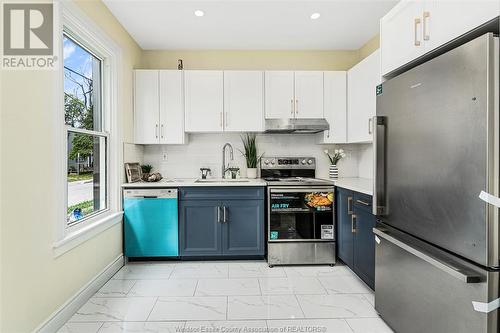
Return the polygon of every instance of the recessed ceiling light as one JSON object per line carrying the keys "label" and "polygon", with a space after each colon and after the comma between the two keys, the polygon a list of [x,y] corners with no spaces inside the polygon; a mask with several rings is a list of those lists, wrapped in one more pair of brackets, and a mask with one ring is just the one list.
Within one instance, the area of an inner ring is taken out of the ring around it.
{"label": "recessed ceiling light", "polygon": [[320,17],[320,13],[315,13],[311,14],[310,18],[313,20],[315,20],[319,18]]}
{"label": "recessed ceiling light", "polygon": [[195,10],[194,13],[195,16],[200,17],[204,16],[205,13],[201,10]]}

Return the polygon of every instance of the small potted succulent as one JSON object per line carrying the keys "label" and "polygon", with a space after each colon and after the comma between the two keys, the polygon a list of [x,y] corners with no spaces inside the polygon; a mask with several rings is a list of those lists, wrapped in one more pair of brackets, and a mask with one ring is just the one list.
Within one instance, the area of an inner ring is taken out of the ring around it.
{"label": "small potted succulent", "polygon": [[338,169],[337,164],[341,159],[346,157],[346,155],[343,149],[335,149],[333,153],[331,153],[327,150],[323,150],[328,157],[330,161],[329,175],[330,179],[334,180],[338,180]]}
{"label": "small potted succulent", "polygon": [[141,165],[142,173],[142,180],[147,181],[153,168],[151,165],[147,164],[145,165]]}
{"label": "small potted succulent", "polygon": [[253,133],[245,133],[247,134],[241,137],[244,147],[244,151],[239,150],[246,159],[247,169],[247,178],[255,179],[257,176],[257,167],[262,155],[259,156],[257,153],[256,139],[256,135]]}

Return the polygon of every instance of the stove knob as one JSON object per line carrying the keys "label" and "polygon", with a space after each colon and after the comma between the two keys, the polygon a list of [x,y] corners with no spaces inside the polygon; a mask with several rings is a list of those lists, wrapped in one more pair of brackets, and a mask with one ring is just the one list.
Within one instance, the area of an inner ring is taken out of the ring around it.
{"label": "stove knob", "polygon": [[311,160],[310,158],[307,162],[308,165],[311,165],[313,162],[312,158]]}
{"label": "stove knob", "polygon": [[271,160],[271,164],[274,165],[275,164],[275,160],[273,160],[275,159]]}
{"label": "stove knob", "polygon": [[269,163],[269,160],[265,160],[264,163],[266,165],[270,164]]}
{"label": "stove knob", "polygon": [[307,162],[305,159],[301,161],[301,162],[304,166]]}

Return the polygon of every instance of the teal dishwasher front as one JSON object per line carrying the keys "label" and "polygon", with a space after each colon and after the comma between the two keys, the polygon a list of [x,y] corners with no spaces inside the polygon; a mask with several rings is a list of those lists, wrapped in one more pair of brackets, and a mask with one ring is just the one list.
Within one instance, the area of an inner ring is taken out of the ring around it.
{"label": "teal dishwasher front", "polygon": [[130,257],[175,257],[179,256],[178,225],[178,193],[177,189],[126,189],[124,192],[124,244],[125,256]]}

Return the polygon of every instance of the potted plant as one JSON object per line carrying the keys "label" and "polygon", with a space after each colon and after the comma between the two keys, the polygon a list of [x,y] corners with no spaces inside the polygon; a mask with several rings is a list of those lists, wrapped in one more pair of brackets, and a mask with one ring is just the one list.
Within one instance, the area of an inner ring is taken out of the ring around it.
{"label": "potted plant", "polygon": [[141,165],[142,173],[142,179],[146,181],[148,179],[153,168],[151,165],[147,164],[145,165]]}
{"label": "potted plant", "polygon": [[246,159],[247,171],[247,178],[255,179],[257,176],[257,166],[262,156],[263,155],[257,156],[256,135],[253,133],[245,133],[247,134],[241,137],[244,147],[244,151],[239,150]]}
{"label": "potted plant", "polygon": [[334,180],[338,180],[338,169],[337,164],[341,159],[346,157],[346,155],[343,149],[335,149],[332,155],[328,150],[324,150],[325,153],[328,157],[330,161],[329,175],[330,179]]}

